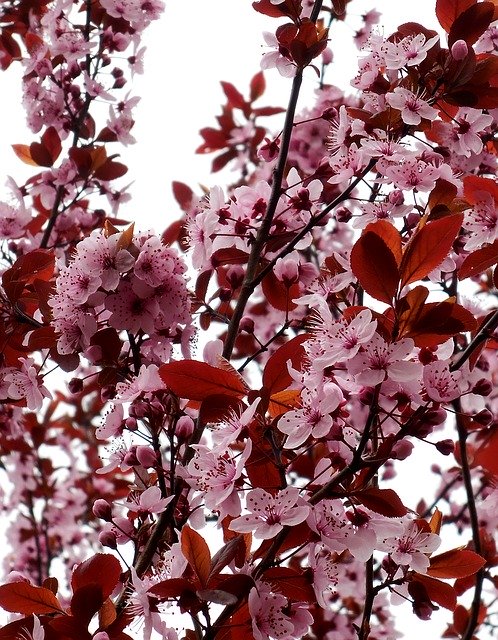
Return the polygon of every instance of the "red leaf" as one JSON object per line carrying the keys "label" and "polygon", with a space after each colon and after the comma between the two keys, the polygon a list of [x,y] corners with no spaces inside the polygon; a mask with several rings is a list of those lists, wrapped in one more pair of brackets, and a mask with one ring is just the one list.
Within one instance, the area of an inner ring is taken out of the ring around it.
{"label": "red leaf", "polygon": [[443,29],[448,33],[450,30],[453,23],[461,13],[470,7],[476,4],[477,0],[436,0],[436,15],[439,22]]}
{"label": "red leaf", "polygon": [[181,548],[184,555],[203,587],[207,585],[211,567],[211,558],[209,548],[203,537],[187,525],[182,528],[181,537]]}
{"label": "red leaf", "polygon": [[262,280],[262,288],[264,296],[271,306],[280,311],[286,311],[296,309],[296,304],[292,301],[299,296],[299,285],[296,283],[291,284],[290,287],[286,286],[283,282],[278,279],[272,271]]}
{"label": "red leaf", "polygon": [[235,86],[229,82],[221,81],[222,88],[229,102],[230,106],[243,110],[246,106],[246,102],[244,98],[241,93],[237,90]]}
{"label": "red leaf", "polygon": [[235,558],[241,547],[245,547],[244,535],[237,535],[237,536],[228,541],[215,555],[212,559],[209,577],[209,583],[214,576],[216,576]]}
{"label": "red leaf", "polygon": [[474,453],[474,463],[483,467],[487,471],[493,475],[498,477],[498,430],[495,429],[486,440],[482,446]]}
{"label": "red leaf", "polygon": [[469,46],[473,45],[486,30],[493,19],[495,5],[491,2],[481,2],[471,6],[460,14],[453,23],[449,32],[448,39],[448,46],[451,47],[457,40],[464,40]]}
{"label": "red leaf", "polygon": [[458,279],[461,280],[483,273],[489,268],[498,262],[498,240],[496,240],[491,244],[480,248],[467,256],[464,260],[458,271]]}
{"label": "red leaf", "polygon": [[262,578],[265,582],[269,582],[273,586],[276,591],[293,601],[300,602],[316,602],[316,596],[312,585],[307,574],[287,567],[273,567],[268,569],[263,573]]}
{"label": "red leaf", "polygon": [[74,569],[71,580],[72,589],[75,593],[80,589],[88,585],[99,585],[102,591],[103,596],[103,600],[110,596],[117,584],[121,574],[121,567],[117,558],[109,554],[96,554],[96,555],[81,563]]}
{"label": "red leaf", "polygon": [[41,141],[51,160],[51,165],[56,161],[59,156],[61,152],[62,148],[61,140],[57,131],[54,126],[49,126],[46,130],[42,136]]}
{"label": "red leaf", "polygon": [[14,151],[18,158],[22,160],[26,164],[33,166],[38,166],[38,163],[33,159],[29,145],[19,144],[13,144],[12,147]]}
{"label": "red leaf", "polygon": [[451,585],[422,574],[414,573],[413,579],[423,584],[427,594],[431,601],[436,603],[447,609],[454,611],[457,603],[457,595],[455,590]]}
{"label": "red leaf", "polygon": [[[277,6],[271,3],[270,0],[260,0],[252,3],[253,8],[258,12],[259,12],[270,17],[281,17],[286,14]],[[284,0],[282,0],[283,5]]]}
{"label": "red leaf", "polygon": [[190,210],[194,197],[194,193],[191,188],[187,185],[181,182],[177,181],[173,181],[172,186],[173,194],[182,211],[187,212]]}
{"label": "red leaf", "polygon": [[399,269],[394,254],[381,237],[372,231],[365,231],[354,245],[351,254],[351,268],[366,293],[378,300],[391,304],[397,290],[399,281]]}
{"label": "red leaf", "polygon": [[498,206],[498,186],[494,180],[473,175],[470,175],[464,178],[464,198],[471,204],[475,204],[481,200],[482,200],[482,192],[489,192]]}
{"label": "red leaf", "polygon": [[486,561],[481,556],[471,550],[454,549],[432,557],[427,574],[432,577],[445,579],[465,577],[474,574],[485,565]]}
{"label": "red leaf", "polygon": [[252,77],[250,84],[250,98],[251,102],[256,100],[263,95],[266,87],[266,84],[263,72],[260,71]]}
{"label": "red leaf", "polygon": [[362,504],[373,511],[387,517],[403,517],[408,511],[395,491],[391,489],[381,489],[372,487],[353,494],[355,499]]}
{"label": "red leaf", "polygon": [[241,376],[234,370],[226,370],[215,367],[206,363],[193,360],[183,360],[162,365],[159,369],[159,374],[167,386],[178,396],[182,398],[201,401],[211,395],[220,394],[241,397],[245,396],[247,392],[247,387]]}
{"label": "red leaf", "polygon": [[292,379],[288,371],[287,363],[290,359],[291,364],[294,369],[301,370],[305,352],[302,345],[310,337],[309,334],[301,334],[293,338],[287,342],[271,355],[265,366],[262,379],[263,385],[268,391],[270,395],[288,388],[292,381]]}
{"label": "red leaf", "polygon": [[401,288],[408,284],[424,278],[434,269],[440,265],[448,254],[456,237],[460,230],[463,219],[463,214],[454,214],[428,223],[416,232],[406,247],[400,267],[401,277]]}
{"label": "red leaf", "polygon": [[193,591],[192,584],[187,580],[183,578],[174,578],[172,579],[168,579],[155,584],[148,590],[148,593],[163,601],[173,598],[180,597],[187,590]]}
{"label": "red leaf", "polygon": [[32,585],[26,582],[14,582],[0,586],[0,606],[6,611],[25,614],[32,614],[65,613],[56,596],[49,589]]}

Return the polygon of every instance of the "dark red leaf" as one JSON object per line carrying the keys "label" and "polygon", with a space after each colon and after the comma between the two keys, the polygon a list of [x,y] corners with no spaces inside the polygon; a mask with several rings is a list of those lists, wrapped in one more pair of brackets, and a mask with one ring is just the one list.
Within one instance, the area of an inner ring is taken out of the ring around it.
{"label": "dark red leaf", "polygon": [[186,524],[182,529],[181,536],[181,550],[203,587],[207,585],[211,567],[211,558],[209,548],[203,537]]}
{"label": "dark red leaf", "polygon": [[266,84],[263,72],[260,71],[252,77],[250,84],[250,101],[252,102],[256,100],[263,95],[266,87]]}
{"label": "dark red leaf", "polygon": [[401,279],[401,288],[411,283],[424,278],[434,269],[440,265],[448,254],[456,237],[460,230],[464,215],[460,213],[444,217],[426,224],[414,234],[406,247],[400,267]]}
{"label": "dark red leaf", "polygon": [[117,584],[121,574],[121,567],[119,562],[114,555],[100,553],[90,558],[77,566],[73,571],[71,583],[74,594],[81,588],[87,585],[99,585],[102,591],[103,600],[110,596]]}
{"label": "dark red leaf", "polygon": [[262,379],[263,385],[268,391],[270,395],[288,388],[292,381],[292,379],[288,371],[287,362],[289,361],[294,369],[301,370],[305,353],[304,349],[302,345],[310,337],[309,334],[300,334],[287,342],[271,355],[265,366]]}
{"label": "dark red leaf", "polygon": [[177,181],[172,181],[172,188],[173,194],[182,211],[187,212],[190,210],[194,197],[194,193],[192,189],[187,185],[181,182]]}
{"label": "dark red leaf", "polygon": [[472,551],[464,549],[454,549],[430,558],[430,566],[427,572],[429,576],[436,578],[441,578],[445,579],[465,577],[474,574],[485,565],[486,562],[484,558]]}
{"label": "dark red leaf", "polygon": [[363,505],[375,512],[388,517],[403,517],[408,511],[395,491],[391,489],[381,489],[372,487],[353,494],[354,498]]}
{"label": "dark red leaf", "polygon": [[231,107],[237,108],[243,110],[247,104],[242,94],[238,91],[234,85],[228,82],[222,81],[221,82],[222,87]]}
{"label": "dark red leaf", "polygon": [[422,574],[414,573],[413,580],[422,583],[430,600],[449,610],[453,611],[455,609],[457,602],[457,597],[455,589],[451,585]]}
{"label": "dark red leaf", "polygon": [[14,582],[0,586],[0,607],[7,611],[16,613],[29,614],[65,613],[56,596],[49,589],[32,585],[26,582]]}
{"label": "dark red leaf", "polygon": [[148,590],[148,593],[156,597],[162,601],[169,600],[167,599],[180,597],[185,591],[193,591],[192,584],[187,580],[183,578],[174,578],[172,579],[168,579],[155,584]]}
{"label": "dark red leaf", "polygon": [[397,262],[393,253],[381,237],[372,231],[365,231],[353,247],[351,254],[351,269],[366,293],[378,300],[391,304],[398,288],[399,280],[399,272]]}
{"label": "dark red leaf", "polygon": [[262,576],[263,580],[270,583],[275,591],[281,593],[291,601],[304,602],[316,602],[316,597],[310,577],[307,573],[286,567],[273,567],[266,570]]}
{"label": "dark red leaf", "polygon": [[245,546],[244,536],[238,534],[237,536],[228,541],[212,558],[208,582],[210,582],[213,576],[217,576],[236,556],[241,546]]}
{"label": "dark red leaf", "polygon": [[478,275],[485,272],[489,268],[498,262],[498,240],[495,240],[492,244],[479,248],[465,258],[458,271],[458,279],[462,280],[466,278]]}
{"label": "dark red leaf", "polygon": [[453,23],[459,15],[471,6],[476,4],[477,0],[436,0],[436,15],[439,22],[443,29],[448,33],[450,30]]}
{"label": "dark red leaf", "polygon": [[247,387],[241,376],[233,369],[221,369],[203,362],[191,360],[183,360],[162,365],[159,369],[159,374],[167,386],[178,396],[182,398],[201,401],[211,395],[221,394],[242,397],[247,394]]}
{"label": "dark red leaf", "polygon": [[486,30],[493,19],[495,7],[494,2],[481,2],[477,4],[474,4],[464,11],[460,13],[453,23],[449,32],[448,39],[448,44],[450,48],[457,40],[464,40],[469,46],[473,45]]}

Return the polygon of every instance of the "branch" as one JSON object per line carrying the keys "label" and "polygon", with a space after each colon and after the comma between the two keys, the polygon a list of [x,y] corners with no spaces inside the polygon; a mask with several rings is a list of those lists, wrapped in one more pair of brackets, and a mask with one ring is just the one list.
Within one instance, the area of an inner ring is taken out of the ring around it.
{"label": "branch", "polygon": [[298,70],[294,78],[284,125],[280,150],[278,160],[273,173],[272,189],[266,212],[253,244],[248,260],[246,273],[239,297],[229,324],[222,357],[229,360],[232,354],[238,332],[239,325],[242,318],[248,301],[253,293],[257,283],[255,278],[263,248],[268,239],[276,209],[281,193],[282,184],[292,132],[296,107],[302,82],[303,70]]}
{"label": "branch", "polygon": [[[462,474],[466,495],[467,505],[472,531],[472,538],[475,551],[482,556],[482,547],[479,529],[479,522],[472,485],[471,473],[468,459],[466,442],[468,434],[466,429],[461,419],[462,410],[460,397],[452,402],[455,413],[455,417],[459,443]],[[485,570],[484,567],[477,572],[473,598],[467,627],[461,640],[472,640],[475,631],[478,625],[478,619],[481,602],[481,596]]]}

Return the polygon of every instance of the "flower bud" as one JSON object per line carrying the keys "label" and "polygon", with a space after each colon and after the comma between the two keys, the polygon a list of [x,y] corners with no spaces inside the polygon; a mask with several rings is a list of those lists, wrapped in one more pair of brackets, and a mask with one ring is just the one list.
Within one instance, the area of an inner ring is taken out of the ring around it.
{"label": "flower bud", "polygon": [[108,522],[112,521],[112,509],[110,504],[104,499],[97,499],[94,504],[92,510],[93,514],[97,517]]}
{"label": "flower bud", "polygon": [[183,416],[179,418],[176,424],[175,433],[179,440],[187,440],[192,434],[194,430],[194,423],[192,419],[188,416]]}
{"label": "flower bud", "polygon": [[249,334],[253,334],[254,332],[254,321],[251,317],[246,316],[241,319],[239,326],[239,328],[241,332],[245,332]]}
{"label": "flower bud", "polygon": [[459,61],[463,60],[468,54],[468,47],[467,43],[463,40],[458,40],[451,46],[451,54],[454,60]]}
{"label": "flower bud", "polygon": [[98,539],[101,545],[105,547],[108,547],[112,549],[116,549],[117,547],[116,537],[114,533],[110,531],[103,531],[99,533]]}
{"label": "flower bud", "polygon": [[130,431],[136,431],[138,427],[138,425],[137,420],[133,417],[128,417],[125,421],[125,427]]}
{"label": "flower bud", "polygon": [[489,396],[492,391],[492,383],[488,380],[483,378],[476,383],[472,389],[472,393],[476,395],[485,396]]}
{"label": "flower bud", "polygon": [[395,189],[389,193],[388,199],[389,203],[395,206],[403,205],[404,201],[404,192],[399,189]]}
{"label": "flower bud", "polygon": [[151,447],[144,445],[139,445],[136,449],[136,457],[138,461],[143,467],[147,468],[156,466],[158,461],[156,453]]}
{"label": "flower bud", "polygon": [[114,398],[116,394],[116,389],[114,385],[107,385],[101,388],[101,397],[102,401],[106,401],[110,400]]}
{"label": "flower bud", "polygon": [[76,394],[82,391],[83,387],[83,381],[78,378],[74,378],[70,380],[68,384],[68,388],[71,394]]}
{"label": "flower bud", "polygon": [[449,455],[453,453],[454,451],[454,442],[450,439],[445,439],[435,443],[435,444],[436,449],[443,455]]}
{"label": "flower bud", "polygon": [[483,426],[488,426],[486,425],[490,424],[493,419],[493,415],[489,410],[485,408],[476,414],[473,419],[477,423]]}

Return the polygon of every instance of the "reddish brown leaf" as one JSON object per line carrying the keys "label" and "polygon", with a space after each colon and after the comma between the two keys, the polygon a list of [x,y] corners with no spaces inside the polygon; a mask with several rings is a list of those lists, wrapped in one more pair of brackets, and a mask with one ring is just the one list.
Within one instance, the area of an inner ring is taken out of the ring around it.
{"label": "reddish brown leaf", "polygon": [[180,597],[187,590],[193,591],[192,584],[187,580],[183,578],[174,578],[172,579],[168,579],[155,584],[147,592],[162,601],[165,601],[169,599]]}
{"label": "reddish brown leaf", "polygon": [[260,71],[252,77],[250,84],[250,98],[251,102],[256,100],[263,95],[266,87],[266,84],[263,72]]}
{"label": "reddish brown leaf", "polygon": [[210,582],[213,577],[218,575],[236,556],[241,546],[245,546],[244,536],[238,534],[237,536],[228,541],[213,557],[212,559],[208,581]]}
{"label": "reddish brown leaf", "polygon": [[391,304],[398,288],[399,280],[399,269],[394,254],[381,237],[372,231],[365,231],[354,245],[351,254],[351,268],[365,292],[378,300]]}
{"label": "reddish brown leaf", "polygon": [[203,362],[191,360],[183,360],[162,365],[158,370],[161,378],[174,394],[182,398],[201,401],[211,395],[221,394],[242,397],[247,394],[247,387],[241,376],[234,370],[223,370]]}
{"label": "reddish brown leaf", "polygon": [[414,573],[413,579],[418,582],[422,583],[431,601],[436,603],[449,610],[454,611],[457,603],[457,595],[455,590],[451,585],[422,574]]}
{"label": "reddish brown leaf", "polygon": [[498,477],[498,430],[495,429],[486,440],[482,446],[474,453],[474,463],[483,467],[487,471],[493,475]]}
{"label": "reddish brown leaf", "polygon": [[25,614],[32,614],[65,613],[57,598],[52,591],[46,588],[32,585],[26,582],[14,582],[0,586],[0,606],[6,611]]}
{"label": "reddish brown leaf", "polygon": [[464,40],[469,46],[473,45],[486,30],[493,19],[495,7],[493,2],[484,2],[474,4],[464,11],[460,13],[451,26],[448,37],[448,44],[450,48],[457,40]]}
{"label": "reddish brown leaf", "polygon": [[465,577],[475,573],[484,566],[486,562],[484,558],[472,551],[464,549],[454,549],[444,553],[431,557],[430,566],[427,573],[430,577],[447,579]]}
{"label": "reddish brown leaf", "polygon": [[294,369],[301,370],[305,354],[303,343],[310,337],[309,334],[300,334],[287,342],[271,355],[265,366],[262,379],[263,385],[268,391],[271,394],[287,389],[291,383],[292,379],[288,371],[287,362],[290,362]]}
{"label": "reddish brown leaf", "polygon": [[296,283],[291,284],[291,287],[287,286],[275,276],[273,272],[271,272],[262,280],[262,289],[265,297],[271,306],[280,311],[286,311],[295,309],[296,305],[293,301],[293,299],[299,296],[299,285]]}
{"label": "reddish brown leaf", "polygon": [[194,193],[191,188],[187,185],[181,182],[177,181],[172,181],[172,189],[175,199],[179,205],[182,210],[186,213],[189,211],[193,201]]}
{"label": "reddish brown leaf", "polygon": [[13,144],[12,147],[14,151],[18,158],[22,160],[26,164],[33,166],[38,166],[38,163],[33,159],[29,145],[19,144]]}
{"label": "reddish brown leaf", "polygon": [[316,595],[308,574],[286,567],[273,567],[266,570],[262,576],[265,582],[269,582],[277,592],[281,593],[292,601],[303,602],[316,602]]}
{"label": "reddish brown leaf", "polygon": [[476,4],[477,0],[436,0],[436,15],[439,22],[443,29],[448,33],[450,30],[453,23],[461,13],[470,7]]}
{"label": "reddish brown leaf", "polygon": [[485,272],[489,268],[498,262],[498,240],[495,240],[492,244],[479,248],[465,258],[458,271],[458,279],[462,280],[468,277],[472,277]]}
{"label": "reddish brown leaf", "polygon": [[203,587],[207,585],[208,580],[211,568],[211,558],[209,548],[203,537],[187,525],[182,528],[181,537],[181,548],[184,555]]}
{"label": "reddish brown leaf", "polygon": [[301,395],[299,390],[285,390],[272,394],[269,399],[268,410],[271,417],[275,418],[283,414],[292,409],[299,407],[301,404]]}
{"label": "reddish brown leaf", "polygon": [[400,266],[401,278],[401,288],[408,284],[424,278],[434,269],[440,265],[448,254],[456,237],[460,230],[463,219],[463,214],[453,214],[426,224],[414,234],[407,246]]}
{"label": "reddish brown leaf", "polygon": [[78,565],[73,571],[71,582],[72,588],[75,593],[80,589],[88,585],[99,585],[102,592],[103,600],[110,596],[117,584],[121,574],[121,567],[119,562],[115,556],[101,553],[92,557]]}
{"label": "reddish brown leaf", "polygon": [[482,192],[491,194],[491,195],[498,206],[498,186],[494,180],[473,175],[469,175],[464,178],[464,198],[471,204],[475,204],[483,199]]}
{"label": "reddish brown leaf", "polygon": [[388,517],[403,517],[408,511],[395,491],[391,489],[381,489],[372,487],[353,494],[354,498],[363,505],[375,512]]}
{"label": "reddish brown leaf", "polygon": [[228,82],[221,81],[221,85],[224,92],[228,100],[231,107],[237,108],[243,110],[246,106],[246,102],[242,94],[238,91],[234,85]]}

